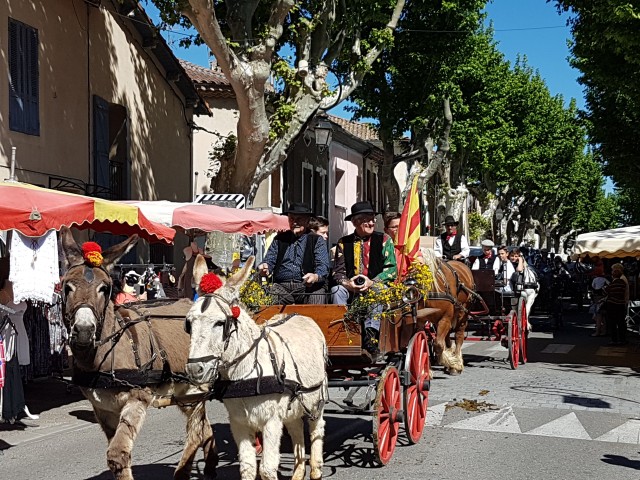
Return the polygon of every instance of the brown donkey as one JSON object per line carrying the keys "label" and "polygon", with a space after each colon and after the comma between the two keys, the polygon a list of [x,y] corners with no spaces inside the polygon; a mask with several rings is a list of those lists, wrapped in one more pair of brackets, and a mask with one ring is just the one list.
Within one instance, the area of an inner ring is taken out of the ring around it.
{"label": "brown donkey", "polygon": [[69,267],[63,282],[64,316],[70,331],[70,345],[73,355],[74,379],[92,405],[97,419],[108,439],[107,460],[108,466],[117,480],[132,480],[131,453],[136,437],[144,422],[147,408],[177,405],[187,417],[187,437],[182,456],[174,474],[175,480],[189,479],[193,462],[197,449],[203,447],[205,461],[204,478],[214,479],[218,459],[213,432],[205,411],[206,396],[203,391],[187,382],[176,372],[184,372],[189,353],[190,339],[184,328],[184,319],[193,302],[185,299],[155,307],[147,305],[116,311],[110,297],[112,282],[109,272],[113,265],[134,246],[139,237],[134,236],[102,252],[102,260],[91,258],[87,261],[68,228],[61,230],[62,243]]}

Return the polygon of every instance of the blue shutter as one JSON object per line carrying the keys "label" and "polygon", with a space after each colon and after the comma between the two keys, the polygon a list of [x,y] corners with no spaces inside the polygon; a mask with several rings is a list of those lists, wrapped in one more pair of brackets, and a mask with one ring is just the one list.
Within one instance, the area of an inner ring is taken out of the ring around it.
{"label": "blue shutter", "polygon": [[9,99],[9,125],[11,130],[33,135],[39,135],[39,51],[38,30],[9,18],[9,68],[10,72]]}

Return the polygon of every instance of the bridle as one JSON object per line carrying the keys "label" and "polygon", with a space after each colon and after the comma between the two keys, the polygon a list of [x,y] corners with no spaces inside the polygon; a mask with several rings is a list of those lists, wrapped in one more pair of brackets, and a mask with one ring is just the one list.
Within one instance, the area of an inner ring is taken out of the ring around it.
{"label": "bridle", "polygon": [[[224,344],[223,351],[227,351],[231,336],[233,333],[237,332],[238,322],[237,318],[228,313],[223,325],[223,338]],[[229,307],[229,313],[233,304],[221,295],[214,293],[204,295],[204,299],[201,305],[201,313],[204,313],[208,308],[212,299],[217,303],[220,308],[224,311],[222,303]],[[206,363],[213,360],[221,361],[221,356],[208,355],[202,357],[188,358],[186,363]],[[231,366],[237,363],[248,354],[251,350],[250,350],[225,366]],[[191,332],[191,328],[190,321],[185,318],[185,330],[190,336]]]}
{"label": "bridle", "polygon": [[[92,267],[83,263],[71,266],[67,271],[62,287],[63,295],[62,294],[63,301],[64,317],[70,328],[72,325],[72,321],[75,317],[78,311],[82,308],[88,308],[92,313],[99,323],[96,326],[96,338],[100,337],[101,332],[98,331],[98,327],[102,328],[105,319],[108,306],[110,302],[113,286],[110,275],[104,267]],[[67,309],[66,282],[67,284],[66,276],[74,269],[80,267],[85,267],[84,278],[87,283],[91,283],[95,277],[93,270],[94,268],[98,268],[104,272],[109,280],[108,285],[109,289],[101,314],[96,310],[95,306],[87,302],[83,302],[76,305],[69,312]]]}

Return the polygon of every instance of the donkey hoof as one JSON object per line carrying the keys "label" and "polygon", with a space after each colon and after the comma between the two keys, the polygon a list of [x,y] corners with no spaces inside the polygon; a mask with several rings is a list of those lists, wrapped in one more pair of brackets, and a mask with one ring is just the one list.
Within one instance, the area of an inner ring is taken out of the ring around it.
{"label": "donkey hoof", "polygon": [[461,374],[461,371],[453,369],[450,369],[447,373],[451,376],[457,376]]}

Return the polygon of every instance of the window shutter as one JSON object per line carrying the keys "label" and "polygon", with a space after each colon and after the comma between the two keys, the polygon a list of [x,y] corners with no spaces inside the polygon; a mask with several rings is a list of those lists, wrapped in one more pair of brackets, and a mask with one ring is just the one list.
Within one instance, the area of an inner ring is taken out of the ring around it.
{"label": "window shutter", "polygon": [[9,19],[9,68],[10,72],[9,99],[9,125],[11,130],[33,135],[39,135],[39,45],[37,30],[13,19]]}

